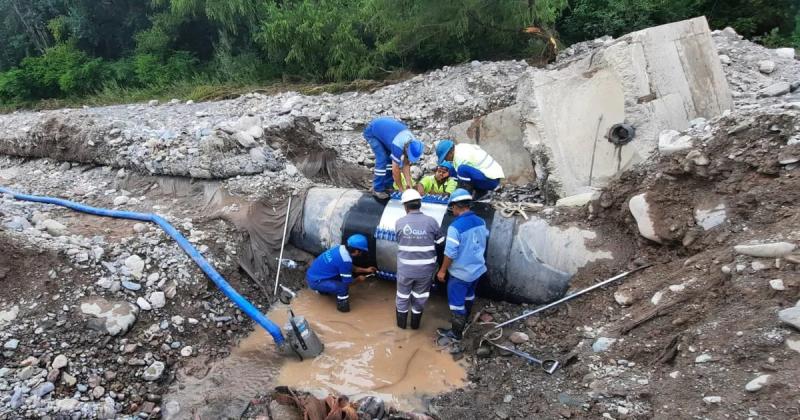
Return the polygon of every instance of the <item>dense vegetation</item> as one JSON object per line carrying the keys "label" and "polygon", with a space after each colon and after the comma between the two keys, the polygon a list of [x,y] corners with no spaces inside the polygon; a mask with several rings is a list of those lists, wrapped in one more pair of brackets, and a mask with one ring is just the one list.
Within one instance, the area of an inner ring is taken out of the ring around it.
{"label": "dense vegetation", "polygon": [[382,78],[400,69],[417,71],[474,59],[531,58],[541,60],[552,59],[559,46],[607,34],[615,36],[644,27],[705,14],[716,29],[732,25],[740,34],[756,38],[768,46],[800,46],[800,3],[796,0],[101,0],[0,0],[0,95],[0,106],[20,106],[51,98],[111,102],[180,93],[187,97],[215,86],[243,86],[277,82],[337,82],[368,78]]}

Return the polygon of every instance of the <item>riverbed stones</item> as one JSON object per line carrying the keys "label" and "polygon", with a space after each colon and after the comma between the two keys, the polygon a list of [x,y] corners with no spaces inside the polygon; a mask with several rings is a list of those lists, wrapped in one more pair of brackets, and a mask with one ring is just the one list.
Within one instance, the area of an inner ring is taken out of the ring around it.
{"label": "riverbed stones", "polygon": [[757,377],[752,380],[745,385],[745,390],[749,392],[755,392],[759,391],[769,384],[772,379],[772,375],[766,374]]}
{"label": "riverbed stones", "polygon": [[774,72],[776,68],[776,64],[774,61],[770,60],[763,60],[758,63],[758,68],[760,72],[766,74],[770,74]]}
{"label": "riverbed stones", "polygon": [[141,296],[137,298],[136,303],[137,305],[141,310],[148,311],[152,310],[152,305],[145,298]]}
{"label": "riverbed stones", "polygon": [[65,355],[61,354],[58,354],[53,360],[51,367],[54,369],[61,369],[65,367],[69,364],[69,360]]}
{"label": "riverbed stones", "polygon": [[166,304],[166,300],[165,293],[160,291],[156,291],[149,295],[148,299],[153,309],[158,309],[163,308]]}
{"label": "riverbed stones", "polygon": [[778,316],[781,321],[792,326],[800,331],[800,306],[795,306],[795,307],[784,309],[778,312]]}
{"label": "riverbed stones", "polygon": [[142,276],[145,264],[141,257],[137,255],[132,255],[125,259],[125,265],[130,271],[132,276],[137,279],[140,279]]}
{"label": "riverbed stones", "polygon": [[10,339],[4,343],[3,348],[7,350],[15,350],[18,348],[20,341],[17,339]]}
{"label": "riverbed stones", "polygon": [[758,94],[759,97],[775,97],[784,95],[790,92],[791,88],[791,84],[788,82],[778,82],[767,87],[759,91]]}
{"label": "riverbed stones", "polygon": [[142,377],[147,381],[156,381],[160,379],[165,369],[165,364],[160,361],[155,361],[147,368],[145,370]]}
{"label": "riverbed stones", "polygon": [[46,231],[50,235],[55,237],[64,236],[68,234],[67,228],[62,224],[54,220],[50,219],[46,219],[40,223],[38,227],[42,230]]}
{"label": "riverbed stones", "polygon": [[124,301],[110,301],[98,296],[92,296],[81,301],[80,308],[81,312],[85,315],[97,321],[90,323],[90,327],[97,328],[113,336],[126,332],[135,322],[140,309],[134,305]]}

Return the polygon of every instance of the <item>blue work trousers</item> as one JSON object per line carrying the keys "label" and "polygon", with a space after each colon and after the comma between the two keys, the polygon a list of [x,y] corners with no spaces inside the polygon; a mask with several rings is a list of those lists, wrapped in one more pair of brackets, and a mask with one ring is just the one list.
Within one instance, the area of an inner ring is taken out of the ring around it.
{"label": "blue work trousers", "polygon": [[457,170],[457,176],[459,181],[469,183],[476,190],[488,190],[490,191],[495,189],[500,185],[500,180],[487,178],[485,174],[478,169],[462,163]]}
{"label": "blue work trousers", "polygon": [[372,134],[371,126],[367,126],[363,133],[364,137],[370,146],[375,156],[375,161],[373,183],[373,190],[376,192],[390,192],[393,184],[392,169],[391,152],[380,139]]}
{"label": "blue work trousers", "polygon": [[452,312],[457,315],[463,316],[467,315],[470,310],[475,299],[475,291],[478,283],[482,277],[470,282],[464,281],[450,275],[447,285],[447,294],[449,307]]}
{"label": "blue work trousers", "polygon": [[308,282],[308,287],[323,294],[335,295],[340,300],[344,300],[349,298],[349,283],[345,283],[340,280],[332,279],[315,282]]}

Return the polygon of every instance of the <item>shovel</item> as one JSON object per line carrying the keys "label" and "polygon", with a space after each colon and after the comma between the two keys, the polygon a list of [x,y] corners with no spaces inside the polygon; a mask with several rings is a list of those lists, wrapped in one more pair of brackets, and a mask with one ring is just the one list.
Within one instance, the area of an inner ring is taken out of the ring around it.
{"label": "shovel", "polygon": [[546,373],[552,375],[557,369],[560,365],[559,361],[552,359],[547,359],[541,360],[536,358],[525,352],[503,346],[499,344],[486,340],[490,343],[496,347],[509,352],[525,359],[532,363],[539,365]]}

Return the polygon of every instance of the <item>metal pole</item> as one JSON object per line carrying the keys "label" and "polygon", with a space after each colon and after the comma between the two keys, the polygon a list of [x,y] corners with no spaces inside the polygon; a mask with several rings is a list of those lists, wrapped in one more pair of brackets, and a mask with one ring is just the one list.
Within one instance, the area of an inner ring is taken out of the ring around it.
{"label": "metal pole", "polygon": [[564,297],[556,301],[521,315],[517,317],[499,324],[494,327],[490,332],[497,329],[533,315],[559,305],[591,291],[604,286],[612,282],[627,276],[633,273],[652,266],[652,264],[648,264],[618,275],[572,294]]}
{"label": "metal pole", "polygon": [[288,221],[291,207],[292,195],[289,196],[285,221],[282,240],[281,244],[276,273],[275,284],[274,289],[273,296],[276,296],[277,294],[279,283],[279,279],[281,268],[282,262],[282,258],[286,236],[288,225]]}
{"label": "metal pole", "polygon": [[593,178],[593,170],[595,159],[595,155],[597,143],[599,135],[599,129],[603,119],[603,114],[601,114],[598,120],[594,142],[593,150],[591,160],[590,170],[589,177],[589,186],[593,185],[592,184]]}

